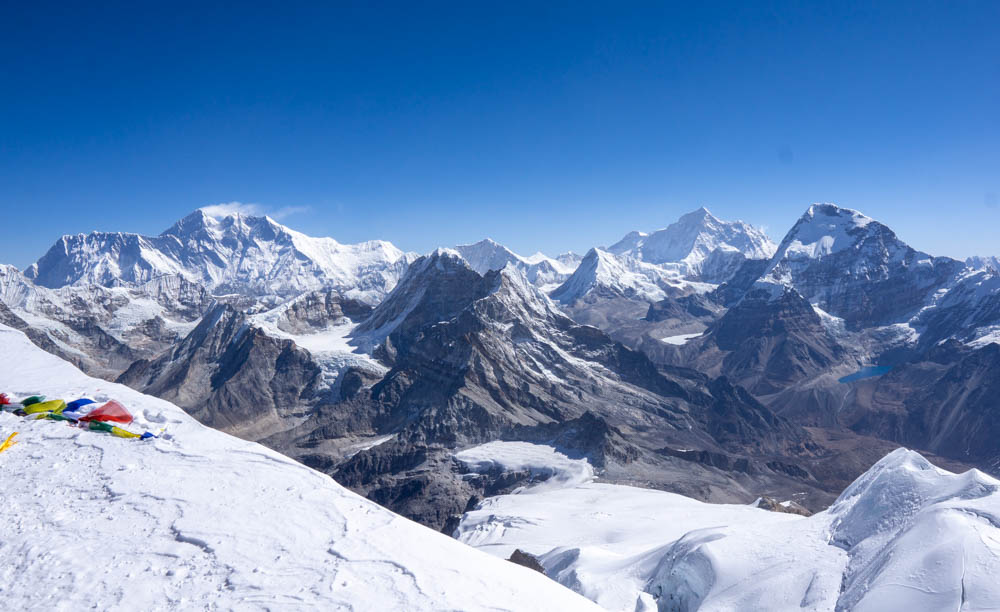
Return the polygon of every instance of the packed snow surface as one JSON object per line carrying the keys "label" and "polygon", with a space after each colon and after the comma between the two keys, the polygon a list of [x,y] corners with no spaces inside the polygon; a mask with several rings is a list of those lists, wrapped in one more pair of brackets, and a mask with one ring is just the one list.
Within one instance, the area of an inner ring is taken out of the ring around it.
{"label": "packed snow surface", "polygon": [[166,434],[154,441],[126,440],[48,420],[36,421],[0,413],[0,434],[18,431],[19,444],[0,454],[3,519],[0,523],[0,596],[5,610],[103,610],[209,609],[334,610],[504,609],[585,610],[593,604],[533,571],[482,553],[400,517],[344,489],[329,478],[268,449],[201,426],[173,404],[89,376],[33,345],[21,333],[0,325],[0,389],[16,396],[38,393],[65,398],[116,398],[136,416],[135,430],[166,428]]}
{"label": "packed snow surface", "polygon": [[[565,487],[539,486],[488,499],[464,516],[455,537],[503,558],[518,548],[538,556],[548,575],[611,610],[839,610],[912,612],[916,610],[1000,610],[1000,482],[975,470],[958,475],[936,468],[916,453],[901,448],[885,457],[846,489],[830,509],[808,518],[771,512],[747,506],[707,504],[660,491],[569,479]],[[517,466],[529,455],[523,448],[493,444],[463,451],[481,463]],[[529,463],[550,455],[552,470],[565,469],[575,461],[543,448]]]}

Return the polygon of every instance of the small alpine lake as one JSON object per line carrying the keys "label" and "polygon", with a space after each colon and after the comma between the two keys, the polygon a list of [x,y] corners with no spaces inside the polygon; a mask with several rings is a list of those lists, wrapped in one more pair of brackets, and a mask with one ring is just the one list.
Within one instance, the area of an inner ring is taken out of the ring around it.
{"label": "small alpine lake", "polygon": [[868,378],[881,376],[892,370],[892,366],[867,366],[850,375],[841,378],[837,381],[844,384],[849,383]]}

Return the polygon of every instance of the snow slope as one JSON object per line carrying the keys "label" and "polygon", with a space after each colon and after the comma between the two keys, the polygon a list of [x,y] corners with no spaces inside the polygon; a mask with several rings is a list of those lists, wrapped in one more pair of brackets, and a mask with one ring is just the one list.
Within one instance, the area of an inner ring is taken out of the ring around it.
{"label": "snow slope", "polygon": [[485,555],[400,517],[344,489],[329,478],[263,447],[201,426],[175,406],[121,386],[85,376],[72,366],[34,347],[22,333],[0,326],[0,388],[15,395],[43,392],[53,397],[115,397],[137,416],[136,429],[167,427],[167,437],[150,442],[120,439],[50,421],[34,421],[0,413],[0,434],[18,430],[20,443],[0,455],[1,495],[4,520],[0,522],[0,592],[5,609],[102,610],[206,609],[358,609],[403,610],[434,609],[585,610],[589,602],[532,571]]}
{"label": "snow slope", "polygon": [[[828,510],[808,518],[740,506],[706,504],[665,492],[592,482],[523,489],[508,495],[487,499],[463,518],[455,537],[501,557],[518,548],[539,556],[548,575],[611,610],[839,610],[912,612],[916,610],[1000,610],[1000,482],[975,470],[957,475],[938,469],[917,454],[900,448],[884,458],[852,484]],[[483,463],[490,454],[496,464],[524,465],[526,456],[542,461],[548,451],[530,454],[519,448],[496,446],[465,450]],[[555,467],[574,461],[562,455],[550,463]]]}

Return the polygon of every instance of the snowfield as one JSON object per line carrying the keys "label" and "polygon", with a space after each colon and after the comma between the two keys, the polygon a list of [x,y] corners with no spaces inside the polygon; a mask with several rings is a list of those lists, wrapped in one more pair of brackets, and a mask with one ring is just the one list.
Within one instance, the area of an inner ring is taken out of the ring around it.
{"label": "snowfield", "polygon": [[74,610],[251,609],[419,610],[424,609],[585,610],[596,606],[535,572],[482,553],[400,517],[344,489],[329,478],[268,449],[201,426],[173,404],[85,375],[69,364],[35,347],[19,332],[0,325],[0,388],[15,397],[36,393],[68,399],[83,397],[118,399],[135,415],[134,431],[167,427],[163,438],[148,442],[117,438],[51,421],[36,421],[0,413],[0,435],[18,431],[19,444],[0,454],[0,508],[0,595],[4,609]]}
{"label": "snowfield", "polygon": [[[455,535],[462,541],[504,558],[517,548],[538,556],[548,575],[611,610],[744,611],[797,610],[914,611],[1000,610],[1000,482],[975,470],[956,475],[934,467],[918,454],[901,448],[888,455],[852,484],[828,510],[808,518],[743,506],[708,504],[665,492],[565,478],[566,486],[529,486],[508,495],[487,499],[464,517]],[[551,456],[550,470],[587,461],[570,459],[548,447],[531,454],[520,445],[491,444],[460,452],[481,464],[525,467]],[[579,474],[582,468],[576,464],[569,472]],[[530,467],[540,473],[544,465]]]}
{"label": "snowfield", "polygon": [[697,333],[676,335],[664,337],[660,339],[664,343],[675,346],[682,346],[686,344],[690,341],[703,335],[702,331]]}

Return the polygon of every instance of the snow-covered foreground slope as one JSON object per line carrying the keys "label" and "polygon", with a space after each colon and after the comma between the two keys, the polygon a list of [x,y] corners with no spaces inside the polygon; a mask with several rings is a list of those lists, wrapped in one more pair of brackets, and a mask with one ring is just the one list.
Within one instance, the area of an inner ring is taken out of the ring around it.
{"label": "snow-covered foreground slope", "polygon": [[166,437],[150,442],[121,439],[51,421],[35,421],[0,413],[0,434],[18,431],[20,443],[0,455],[0,508],[0,594],[4,609],[125,610],[182,609],[354,609],[390,610],[439,609],[583,610],[589,602],[532,571],[486,555],[400,517],[344,489],[329,478],[262,447],[201,426],[172,404],[87,376],[65,362],[38,349],[20,333],[0,325],[0,388],[14,395],[42,392],[52,397],[115,397],[136,415],[135,429],[167,427]]}
{"label": "snow-covered foreground slope", "polygon": [[[539,556],[549,576],[613,610],[850,610],[869,611],[1000,610],[1000,482],[974,470],[958,476],[937,468],[917,454],[900,448],[883,459],[851,485],[828,511],[806,518],[741,506],[705,504],[671,493],[564,478],[565,486],[526,487],[508,495],[488,499],[465,516],[456,533],[460,540],[502,557],[517,548]],[[494,444],[460,453],[477,460],[466,464],[518,466],[547,461],[545,452],[526,452],[523,447]],[[550,450],[550,468],[580,473],[578,462]],[[534,465],[531,469],[542,474],[544,466]]]}

